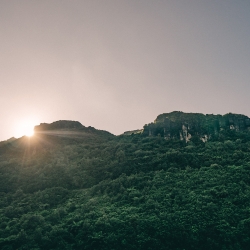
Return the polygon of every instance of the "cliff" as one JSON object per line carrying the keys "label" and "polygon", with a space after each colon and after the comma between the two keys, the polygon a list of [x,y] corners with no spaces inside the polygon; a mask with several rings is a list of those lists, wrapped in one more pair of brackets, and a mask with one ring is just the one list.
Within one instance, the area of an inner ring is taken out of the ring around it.
{"label": "cliff", "polygon": [[182,140],[188,141],[194,136],[198,136],[201,140],[205,142],[209,139],[219,135],[223,131],[233,131],[237,132],[244,131],[250,131],[250,118],[244,115],[239,114],[235,114],[229,113],[225,115],[219,115],[195,113],[186,113],[178,111],[176,111],[169,113],[164,113],[158,116],[153,123],[148,124],[144,126],[143,131],[143,135],[150,136],[161,136],[167,139],[174,138],[179,138]]}

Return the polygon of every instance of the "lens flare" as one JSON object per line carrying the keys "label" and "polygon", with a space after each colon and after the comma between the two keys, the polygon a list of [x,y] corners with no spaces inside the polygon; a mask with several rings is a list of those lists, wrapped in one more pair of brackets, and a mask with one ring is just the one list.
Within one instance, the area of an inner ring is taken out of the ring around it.
{"label": "lens flare", "polygon": [[23,121],[18,124],[17,125],[15,136],[16,137],[18,138],[22,136],[26,136],[30,137],[34,135],[34,127],[36,124],[36,123],[30,120],[25,120],[27,121]]}

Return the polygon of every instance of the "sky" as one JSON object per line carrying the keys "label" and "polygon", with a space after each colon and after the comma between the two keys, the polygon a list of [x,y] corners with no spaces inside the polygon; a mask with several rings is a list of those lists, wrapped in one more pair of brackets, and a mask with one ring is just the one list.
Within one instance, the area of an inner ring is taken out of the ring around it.
{"label": "sky", "polygon": [[117,135],[129,130],[140,129],[146,124],[152,122],[159,114],[176,111],[210,114],[225,114],[229,112],[250,115],[250,1],[246,0],[125,0],[46,0],[40,1],[28,0],[0,0],[0,142],[13,136],[17,137],[22,135],[22,127],[28,124],[50,123],[59,120],[77,120],[85,126],[92,126],[98,129],[106,130]]}

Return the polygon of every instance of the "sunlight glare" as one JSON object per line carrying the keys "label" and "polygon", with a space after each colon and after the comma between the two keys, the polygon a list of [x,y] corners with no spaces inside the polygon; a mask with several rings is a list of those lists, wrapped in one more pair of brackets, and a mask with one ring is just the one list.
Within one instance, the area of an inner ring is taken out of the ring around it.
{"label": "sunlight glare", "polygon": [[37,124],[33,121],[29,120],[24,120],[26,121],[20,122],[17,126],[15,136],[16,137],[26,136],[30,137],[34,135],[34,126]]}

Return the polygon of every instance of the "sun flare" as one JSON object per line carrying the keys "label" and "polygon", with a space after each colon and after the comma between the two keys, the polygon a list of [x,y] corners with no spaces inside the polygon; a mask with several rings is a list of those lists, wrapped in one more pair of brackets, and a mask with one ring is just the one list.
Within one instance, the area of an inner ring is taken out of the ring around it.
{"label": "sun flare", "polygon": [[15,136],[17,137],[26,136],[30,137],[34,135],[34,126],[37,124],[33,121],[29,120],[24,120],[26,121],[23,121],[18,124],[17,125]]}
{"label": "sun flare", "polygon": [[27,126],[27,130],[24,131],[24,135],[29,137],[33,136],[34,132],[33,128],[28,128]]}

